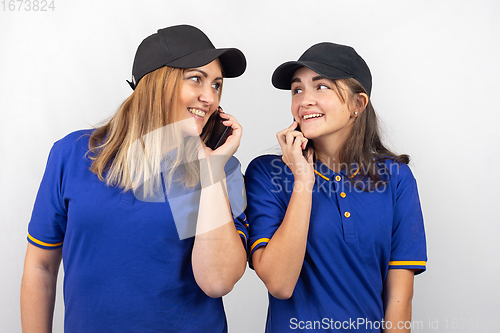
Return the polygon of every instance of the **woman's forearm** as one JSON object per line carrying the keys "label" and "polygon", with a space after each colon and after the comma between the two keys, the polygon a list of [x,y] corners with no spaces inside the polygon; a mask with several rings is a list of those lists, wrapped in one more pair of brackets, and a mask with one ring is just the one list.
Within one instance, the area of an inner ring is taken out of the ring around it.
{"label": "woman's forearm", "polygon": [[[410,298],[405,300],[393,300],[388,302],[387,306],[384,319],[385,323],[385,328],[382,332],[410,332],[411,317],[412,309],[412,301]],[[387,323],[390,322],[390,324]]]}
{"label": "woman's forearm", "polygon": [[[195,240],[192,255],[193,272],[196,280],[201,289],[210,297],[220,297],[231,291],[234,285],[242,276],[246,267],[246,252],[245,247],[235,227],[231,213],[229,201],[226,195],[227,191],[223,170],[216,170],[214,179],[212,171],[208,172],[202,169],[202,187]],[[208,174],[212,175],[209,178],[203,176]]]}
{"label": "woman's forearm", "polygon": [[52,332],[53,313],[55,304],[56,286],[57,278],[61,255],[61,249],[47,250],[41,249],[29,244],[25,262],[24,271],[21,284],[21,314],[22,330],[24,333],[37,332]]}
{"label": "woman's forearm", "polygon": [[287,299],[291,297],[302,268],[306,249],[312,202],[312,188],[313,182],[301,181],[295,181],[294,188],[285,216],[280,226],[274,234],[266,246],[255,251],[252,258],[254,267],[256,272],[263,281],[271,294],[275,297],[281,299]]}
{"label": "woman's forearm", "polygon": [[406,333],[411,331],[412,300],[413,294],[413,286],[414,274],[413,270],[399,269],[389,269],[386,280],[384,290],[384,302],[385,314],[384,319],[385,323],[383,332],[404,332]]}

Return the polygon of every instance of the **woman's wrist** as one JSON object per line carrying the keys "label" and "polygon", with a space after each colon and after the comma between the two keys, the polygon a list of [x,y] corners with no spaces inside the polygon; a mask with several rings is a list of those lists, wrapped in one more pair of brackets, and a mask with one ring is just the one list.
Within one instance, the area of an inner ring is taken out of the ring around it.
{"label": "woman's wrist", "polygon": [[304,175],[304,176],[299,177],[295,178],[294,183],[294,189],[293,187],[294,192],[306,192],[311,193],[313,189],[315,181],[314,177],[312,178],[309,177]]}
{"label": "woman's wrist", "polygon": [[225,159],[220,159],[217,155],[213,155],[209,158],[205,158],[200,160],[200,180],[202,186],[209,186],[218,182],[222,181],[226,176],[224,168],[226,162]]}

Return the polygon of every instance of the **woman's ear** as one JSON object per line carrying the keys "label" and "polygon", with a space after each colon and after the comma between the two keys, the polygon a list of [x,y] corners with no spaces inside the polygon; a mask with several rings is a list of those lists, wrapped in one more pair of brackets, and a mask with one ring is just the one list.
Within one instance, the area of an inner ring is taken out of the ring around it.
{"label": "woman's ear", "polygon": [[357,93],[353,99],[353,110],[351,116],[352,117],[356,117],[364,111],[368,103],[369,99],[369,97],[364,93],[359,93],[358,95]]}
{"label": "woman's ear", "polygon": [[364,111],[368,103],[369,99],[368,95],[364,93],[358,93],[356,97],[356,103],[360,113]]}

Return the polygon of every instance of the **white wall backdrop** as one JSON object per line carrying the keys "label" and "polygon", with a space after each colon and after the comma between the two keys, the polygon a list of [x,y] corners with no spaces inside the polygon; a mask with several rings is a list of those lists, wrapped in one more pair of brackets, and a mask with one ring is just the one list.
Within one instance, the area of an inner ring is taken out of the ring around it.
{"label": "white wall backdrop", "polygon": [[[26,231],[35,197],[52,143],[71,131],[93,126],[111,115],[131,91],[125,80],[130,78],[135,50],[143,38],[166,26],[187,23],[201,28],[217,47],[239,47],[245,54],[249,65],[243,77],[226,80],[221,105],[238,119],[244,128],[242,143],[237,155],[245,169],[252,158],[276,148],[275,133],[291,123],[289,92],[275,90],[270,83],[271,72],[284,61],[297,59],[305,49],[317,42],[328,41],[352,45],[370,65],[374,79],[372,99],[382,121],[388,142],[396,151],[412,156],[411,166],[419,185],[428,241],[428,271],[415,279],[413,319],[423,324],[413,331],[499,332],[498,313],[500,309],[498,278],[500,220],[496,211],[500,198],[496,181],[500,164],[499,152],[500,30],[500,2],[493,0],[455,1],[290,1],[202,1],[119,0],[98,1],[54,0],[55,9],[43,12],[25,9],[10,11],[6,0],[0,6],[0,307],[0,332],[20,332],[19,293],[26,243]],[[248,269],[242,279],[225,299],[230,332],[263,332],[267,308],[267,292],[253,270]],[[62,284],[59,283],[53,332],[63,332]]]}

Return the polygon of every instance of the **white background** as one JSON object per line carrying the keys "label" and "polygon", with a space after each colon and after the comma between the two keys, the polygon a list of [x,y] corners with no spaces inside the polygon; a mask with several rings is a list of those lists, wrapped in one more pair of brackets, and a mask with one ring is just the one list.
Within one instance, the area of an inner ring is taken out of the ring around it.
{"label": "white background", "polygon": [[[185,23],[197,26],[209,36],[216,47],[239,47],[245,54],[249,65],[243,77],[226,80],[221,104],[226,111],[235,115],[245,129],[238,155],[244,170],[251,159],[260,154],[276,151],[275,133],[291,124],[289,92],[274,89],[270,82],[272,71],[283,62],[297,59],[305,49],[317,42],[330,41],[353,46],[369,64],[373,75],[372,101],[382,121],[387,143],[399,153],[407,153],[413,158],[410,165],[418,181],[428,240],[428,271],[415,279],[413,319],[423,322],[425,328],[413,331],[444,331],[463,324],[461,332],[484,332],[487,323],[498,323],[499,301],[499,218],[495,208],[500,204],[496,181],[500,164],[498,124],[500,79],[500,1],[271,1],[158,1],[95,1],[55,0],[55,10],[44,12],[0,8],[0,256],[0,332],[20,332],[19,291],[26,245],[26,230],[51,143],[72,131],[97,125],[112,114],[131,91],[125,80],[130,78],[135,50],[143,38],[166,26]],[[230,332],[263,332],[267,308],[267,292],[253,270],[248,269],[242,279],[225,299]],[[62,332],[63,321],[62,285],[59,280],[54,332]]]}

